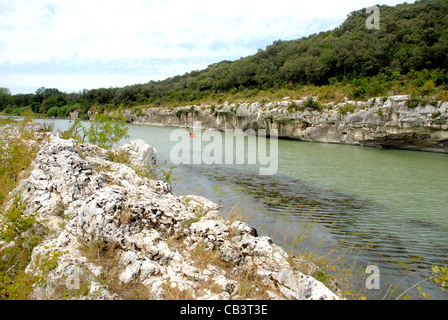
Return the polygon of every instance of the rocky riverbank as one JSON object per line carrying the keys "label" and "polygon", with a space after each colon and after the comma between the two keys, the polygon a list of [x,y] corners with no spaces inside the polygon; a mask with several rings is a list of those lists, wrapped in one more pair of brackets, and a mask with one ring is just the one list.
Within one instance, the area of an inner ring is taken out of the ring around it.
{"label": "rocky riverbank", "polygon": [[[32,165],[32,170],[28,177],[21,180],[18,187],[11,193],[11,197],[20,196],[23,215],[35,217],[41,227],[49,230],[41,243],[35,246],[26,272],[35,278],[31,299],[55,299],[66,298],[89,299],[124,299],[137,297],[147,299],[338,299],[338,295],[316,279],[299,271],[303,261],[290,256],[267,236],[258,236],[256,230],[238,219],[225,219],[221,217],[218,205],[202,197],[193,195],[179,196],[172,194],[170,185],[161,181],[152,180],[139,174],[141,168],[156,165],[157,151],[141,140],[134,140],[115,151],[107,151],[90,144],[78,144],[73,140],[64,140],[50,133]],[[14,243],[1,242],[0,251]],[[14,205],[12,199],[6,207]]]}
{"label": "rocky riverbank", "polygon": [[279,138],[316,142],[349,144],[374,147],[404,149],[433,152],[448,153],[448,102],[436,101],[427,102],[415,101],[408,95],[402,95],[385,98],[374,98],[364,102],[350,101],[317,105],[309,104],[307,100],[297,100],[285,99],[279,102],[265,103],[250,103],[232,104],[226,103],[215,106],[188,106],[171,109],[161,108],[154,108],[125,110],[128,122],[156,125],[191,127],[194,121],[200,121],[203,129],[214,128],[219,130],[232,129],[266,129],[268,133],[274,129],[278,131]]}

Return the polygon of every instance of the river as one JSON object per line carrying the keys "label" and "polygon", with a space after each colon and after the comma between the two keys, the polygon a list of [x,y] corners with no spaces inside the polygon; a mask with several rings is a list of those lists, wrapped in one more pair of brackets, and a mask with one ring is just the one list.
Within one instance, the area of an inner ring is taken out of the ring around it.
{"label": "river", "polygon": [[[256,228],[261,235],[268,235],[287,250],[303,253],[314,252],[316,259],[327,260],[329,265],[335,265],[337,274],[342,275],[341,269],[351,269],[353,273],[347,276],[354,292],[371,299],[392,299],[421,280],[431,272],[432,265],[448,265],[448,155],[442,154],[400,150],[376,149],[364,147],[278,140],[278,172],[274,175],[259,175],[259,165],[178,165],[174,170],[173,192],[177,195],[196,194],[210,199],[223,206],[223,211],[240,210],[248,216],[248,223]],[[158,162],[170,164],[170,152],[178,142],[169,140],[174,128],[128,124],[130,138],[119,143],[123,144],[131,139],[142,139],[158,150]],[[377,266],[379,271],[379,288],[367,289],[365,284],[370,274],[365,272],[368,265]],[[422,284],[423,291],[431,295],[431,299],[447,299],[448,295],[428,281]],[[67,120],[38,120],[52,123],[55,130],[66,130],[71,122]],[[415,288],[409,292],[413,299],[423,298]]]}

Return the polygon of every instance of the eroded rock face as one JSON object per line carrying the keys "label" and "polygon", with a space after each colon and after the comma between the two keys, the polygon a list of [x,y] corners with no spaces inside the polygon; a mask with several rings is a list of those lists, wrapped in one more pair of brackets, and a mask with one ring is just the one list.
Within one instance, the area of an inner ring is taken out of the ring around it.
{"label": "eroded rock face", "polygon": [[[145,124],[192,127],[194,121],[200,121],[202,128],[214,128],[219,130],[232,129],[264,129],[269,133],[276,129],[279,137],[313,142],[338,143],[377,147],[405,149],[434,152],[448,153],[448,102],[439,101],[433,104],[411,108],[406,106],[406,102],[411,98],[408,94],[384,98],[373,98],[365,102],[353,101],[348,101],[336,104],[332,103],[325,105],[323,109],[318,111],[307,108],[299,108],[305,100],[291,100],[265,104],[253,103],[230,104],[226,103],[216,106],[213,112],[210,108],[203,109],[197,106],[189,106],[176,108],[172,110],[153,108],[142,110],[142,114],[138,116],[127,110],[125,111],[128,121]],[[348,106],[354,107],[354,111],[340,112]]]}
{"label": "eroded rock face", "polygon": [[[35,247],[27,272],[45,277],[44,283],[35,287],[31,298],[38,299],[54,299],[62,289],[84,290],[79,298],[86,299],[120,299],[120,293],[110,289],[104,279],[107,274],[122,285],[138,284],[147,288],[151,299],[170,299],[169,290],[189,293],[192,299],[234,299],[239,297],[237,276],[249,271],[256,274],[258,279],[265,287],[267,298],[280,299],[339,299],[336,295],[320,282],[295,270],[289,263],[287,254],[267,237],[258,237],[255,229],[240,221],[226,221],[219,216],[219,206],[207,199],[194,195],[178,197],[172,194],[170,186],[163,182],[140,177],[130,166],[109,161],[105,150],[88,144],[78,145],[72,140],[64,140],[51,134],[48,142],[41,150],[33,163],[33,170],[28,178],[21,181],[15,193],[20,192],[26,206],[24,213],[33,215],[53,231],[43,243]],[[126,151],[136,164],[155,164],[155,150],[142,141],[133,141],[120,149]],[[88,255],[89,250],[111,249],[113,258],[106,265]],[[44,274],[39,266],[45,261],[52,261],[56,264]],[[216,258],[202,262],[207,253]]]}

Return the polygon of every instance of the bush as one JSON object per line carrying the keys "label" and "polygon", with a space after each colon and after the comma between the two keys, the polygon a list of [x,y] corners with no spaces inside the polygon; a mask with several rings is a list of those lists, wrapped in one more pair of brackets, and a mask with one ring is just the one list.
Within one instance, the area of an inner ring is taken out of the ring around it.
{"label": "bush", "polygon": [[1,213],[0,240],[11,242],[13,245],[2,251],[2,256],[8,259],[0,259],[0,299],[3,300],[27,299],[33,288],[33,286],[39,279],[25,272],[25,270],[31,260],[31,255],[34,247],[41,242],[42,236],[38,235],[36,231],[37,220],[32,216],[27,216],[23,214],[24,204],[19,196],[17,196],[7,212]]}
{"label": "bush", "polygon": [[126,121],[126,116],[118,116],[113,119],[108,117],[104,113],[96,116],[90,127],[86,132],[87,137],[89,142],[97,145],[102,148],[108,149],[112,148],[113,144],[119,141],[124,138],[130,137],[127,134],[128,129],[125,125]]}
{"label": "bush", "polygon": [[57,107],[52,107],[47,111],[46,115],[49,117],[58,117],[59,115],[59,108]]}
{"label": "bush", "polygon": [[341,114],[347,114],[349,112],[353,113],[355,111],[356,107],[356,106],[350,103],[348,103],[343,106],[339,107],[338,113]]}
{"label": "bush", "polygon": [[2,205],[6,195],[16,187],[19,181],[19,176],[21,172],[29,168],[30,164],[34,159],[38,151],[38,147],[36,143],[26,143],[23,141],[25,138],[25,134],[27,139],[34,138],[30,135],[33,133],[31,129],[29,132],[21,131],[21,136],[17,139],[8,139],[8,142],[0,141],[0,205]]}
{"label": "bush", "polygon": [[303,104],[300,104],[295,101],[292,101],[290,105],[289,105],[287,109],[289,113],[297,111],[303,111],[305,107],[304,106]]}
{"label": "bush", "polygon": [[422,89],[422,93],[423,95],[427,95],[433,92],[435,88],[435,84],[434,84],[433,80],[428,80],[423,84]]}
{"label": "bush", "polygon": [[40,106],[39,103],[35,102],[33,102],[30,106],[31,110],[35,113],[39,113]]}
{"label": "bush", "polygon": [[352,90],[351,95],[352,98],[355,99],[365,99],[367,96],[367,89],[365,85],[363,85],[359,87]]}
{"label": "bush", "polygon": [[442,114],[440,113],[442,112],[438,111],[436,112],[431,115],[432,119],[434,119],[440,116]]}
{"label": "bush", "polygon": [[410,99],[406,101],[406,106],[409,108],[415,108],[419,106],[421,102],[422,98],[419,96],[415,95],[411,95]]}
{"label": "bush", "polygon": [[61,133],[60,134],[61,138],[66,139],[72,138],[82,143],[87,138],[88,142],[98,145],[100,148],[111,149],[114,143],[116,143],[122,139],[129,137],[127,133],[128,129],[125,125],[126,121],[126,117],[124,115],[111,118],[103,114],[99,114],[95,118],[87,130],[81,123],[78,118],[69,129]]}
{"label": "bush", "polygon": [[323,108],[322,107],[317,101],[314,101],[314,98],[310,96],[303,104],[304,109],[305,108],[308,108],[319,111]]}

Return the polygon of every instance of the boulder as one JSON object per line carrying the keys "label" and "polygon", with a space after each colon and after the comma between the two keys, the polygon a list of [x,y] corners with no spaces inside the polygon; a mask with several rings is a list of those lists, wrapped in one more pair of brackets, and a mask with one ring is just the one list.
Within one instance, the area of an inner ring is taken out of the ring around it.
{"label": "boulder", "polygon": [[156,164],[157,151],[143,140],[137,139],[138,140],[133,140],[124,145],[117,150],[117,152],[125,152],[129,157],[130,164],[135,167],[155,166]]}

